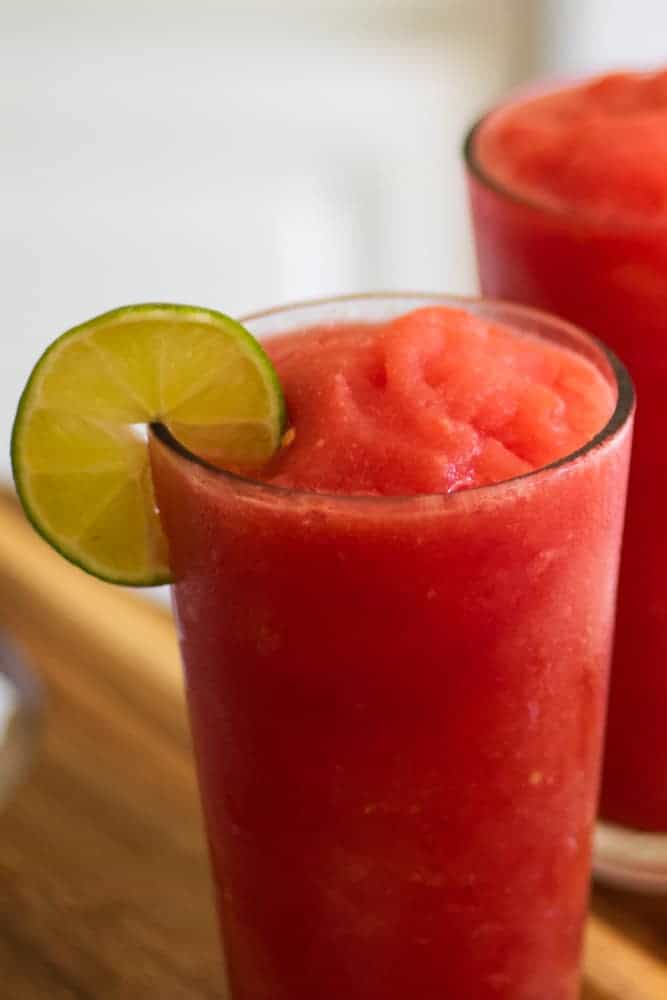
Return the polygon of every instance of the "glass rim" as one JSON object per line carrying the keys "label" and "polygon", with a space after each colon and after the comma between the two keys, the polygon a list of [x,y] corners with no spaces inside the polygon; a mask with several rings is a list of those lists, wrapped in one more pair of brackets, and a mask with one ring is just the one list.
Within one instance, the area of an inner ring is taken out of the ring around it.
{"label": "glass rim", "polygon": [[510,478],[449,493],[445,492],[406,494],[361,494],[335,493],[282,486],[236,473],[213,464],[190,450],[178,440],[162,422],[151,422],[149,432],[175,456],[237,488],[241,488],[253,494],[308,501],[326,501],[331,504],[378,505],[383,506],[431,501],[456,503],[467,497],[496,494],[509,487],[544,476],[562,467],[569,466],[616,435],[627,423],[634,410],[635,392],[633,383],[627,370],[615,353],[596,337],[563,319],[539,309],[501,299],[419,292],[390,291],[351,294],[300,300],[241,315],[238,322],[245,324],[256,320],[323,306],[358,302],[416,300],[426,304],[452,305],[464,309],[477,305],[506,311],[526,320],[541,321],[584,340],[599,352],[608,364],[617,388],[617,398],[610,417],[600,430],[577,449],[547,464]]}
{"label": "glass rim", "polygon": [[[465,165],[469,174],[484,187],[506,200],[516,205],[571,226],[585,225],[597,230],[623,233],[632,232],[654,232],[667,229],[667,218],[650,217],[645,219],[633,218],[613,218],[599,216],[583,211],[541,202],[535,198],[525,195],[496,179],[482,166],[475,153],[475,141],[478,133],[488,120],[497,113],[516,104],[523,103],[531,98],[509,100],[491,107],[475,120],[466,133],[462,145],[462,153]],[[553,93],[567,88],[561,85],[544,91],[544,94]]]}

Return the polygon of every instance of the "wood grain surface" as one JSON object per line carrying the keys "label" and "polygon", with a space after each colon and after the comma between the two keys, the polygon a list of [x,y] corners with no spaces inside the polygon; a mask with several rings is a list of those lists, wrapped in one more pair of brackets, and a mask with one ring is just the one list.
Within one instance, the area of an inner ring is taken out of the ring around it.
{"label": "wood grain surface", "polygon": [[[179,663],[173,626],[167,613],[124,591],[95,581],[62,561],[29,529],[10,494],[0,494],[0,626],[16,640],[43,679],[48,702],[42,745],[28,780],[0,817],[0,997],[15,1000],[220,1000],[226,998],[182,696]],[[596,888],[587,930],[583,1000],[667,1000],[667,899]]]}

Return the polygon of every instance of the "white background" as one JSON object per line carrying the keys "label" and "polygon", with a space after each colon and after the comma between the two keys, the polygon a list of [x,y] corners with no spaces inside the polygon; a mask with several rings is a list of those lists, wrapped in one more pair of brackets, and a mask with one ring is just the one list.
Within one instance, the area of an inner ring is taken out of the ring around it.
{"label": "white background", "polygon": [[526,3],[434,2],[351,2],[207,3],[202,0],[104,3],[20,0],[0,7],[0,265],[4,343],[0,389],[0,475],[8,476],[9,430],[19,390],[40,351],[63,329],[117,305],[142,300],[182,301],[217,307],[233,314],[297,298],[337,292],[401,287],[466,291],[475,287],[459,151],[463,130],[482,107],[525,73],[523,54],[532,48],[530,18],[517,13]]}
{"label": "white background", "polygon": [[9,477],[8,440],[18,393],[37,355],[62,329],[126,302],[159,299],[211,305],[233,313],[306,296],[376,288],[474,291],[475,281],[459,151],[464,129],[482,109],[527,75],[656,62],[666,55],[667,7],[663,0],[439,0],[401,0],[190,2],[0,0],[0,277],[2,292],[3,349],[0,370],[0,477]]}

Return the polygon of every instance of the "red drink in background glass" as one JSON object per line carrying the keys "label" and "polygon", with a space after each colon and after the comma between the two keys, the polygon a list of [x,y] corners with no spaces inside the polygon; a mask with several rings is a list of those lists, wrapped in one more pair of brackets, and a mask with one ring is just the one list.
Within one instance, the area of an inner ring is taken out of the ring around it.
{"label": "red drink in background glass", "polygon": [[[152,431],[151,452],[157,499],[170,546],[191,723],[233,1000],[443,1000],[574,1000],[578,991],[581,934],[586,907],[618,559],[632,421],[633,392],[623,368],[600,345],[567,324],[531,310],[484,302],[452,302],[458,312],[441,314],[439,298],[369,296],[305,305],[248,318],[247,327],[266,341],[281,377],[296,430],[294,447],[260,482],[212,468],[184,450],[159,426]],[[579,442],[577,451],[512,481],[477,486],[499,470],[550,452],[554,439]],[[518,373],[501,359],[517,340],[525,346]],[[439,468],[440,492],[415,495]],[[507,448],[478,430],[501,425]],[[446,412],[438,409],[443,392],[451,396]],[[378,495],[399,488],[414,495]]]}
{"label": "red drink in background glass", "polygon": [[637,388],[639,406],[633,453],[621,571],[602,792],[596,869],[604,876],[629,885],[667,888],[667,533],[664,528],[663,497],[667,488],[667,453],[663,445],[667,394],[667,74],[619,74],[511,101],[486,115],[470,133],[466,146],[469,186],[482,292],[546,309],[586,328],[607,341],[627,365]]}

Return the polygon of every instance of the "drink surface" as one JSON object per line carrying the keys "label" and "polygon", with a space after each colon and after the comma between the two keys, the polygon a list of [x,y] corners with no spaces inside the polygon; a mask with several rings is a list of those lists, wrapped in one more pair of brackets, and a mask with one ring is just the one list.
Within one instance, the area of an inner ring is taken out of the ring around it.
{"label": "drink surface", "polygon": [[651,74],[614,74],[509,105],[491,114],[477,137],[475,155],[481,166],[492,179],[515,194],[556,211],[574,211],[603,221],[651,222],[660,217],[667,222],[667,71]]}
{"label": "drink surface", "polygon": [[293,441],[260,476],[274,484],[331,493],[391,495],[447,493],[506,480],[548,464],[576,450],[603,428],[615,404],[610,386],[593,364],[574,352],[457,309],[432,307],[420,309],[382,325],[351,324],[311,329],[269,341],[266,345],[281,379],[294,432]]}
{"label": "drink surface", "polygon": [[639,403],[635,431],[620,579],[601,806],[602,817],[622,825],[649,831],[667,831],[667,576],[667,533],[660,530],[667,479],[667,458],[659,443],[664,435],[667,377],[667,71],[651,74],[614,74],[530,99],[519,99],[489,113],[473,133],[469,184],[482,293],[526,304],[558,314],[605,340],[627,366],[636,386]]}
{"label": "drink surface", "polygon": [[[367,326],[336,324],[268,342],[286,391],[297,437],[268,476],[328,490],[363,486],[362,496],[272,489],[200,466],[153,437],[150,445],[156,494],[169,544],[191,724],[233,1000],[437,1000],[465,995],[466,1000],[576,1000],[582,931],[586,906],[630,430],[629,425],[563,466],[487,489],[457,489],[447,496],[452,464],[470,473],[469,412],[444,461],[439,420],[464,419],[426,404],[445,371],[456,382],[455,350],[434,363],[432,314],[418,312],[377,328],[372,335]],[[570,420],[582,437],[596,432],[616,400],[614,383],[576,353],[506,329],[488,334],[491,349],[462,366],[454,399],[493,412],[503,404],[501,355],[531,370],[515,401],[527,400],[520,427],[542,428],[514,438],[514,447],[546,447],[550,420],[562,447],[572,449]],[[409,384],[384,414],[378,401],[378,344],[395,336],[405,350],[395,376]],[[391,434],[377,438],[380,418],[401,444],[405,422],[415,443],[417,474],[405,453],[399,482]],[[379,489],[433,488],[433,452],[441,463],[442,495],[380,497]],[[347,421],[371,439],[366,463],[345,456],[353,449]],[[310,457],[324,435],[335,481]],[[324,385],[340,386],[340,367],[348,370],[341,404]],[[532,397],[547,384],[548,406],[540,408]],[[557,366],[567,391],[552,394]],[[463,318],[445,316],[460,335]],[[504,475],[505,460],[491,472]]]}

